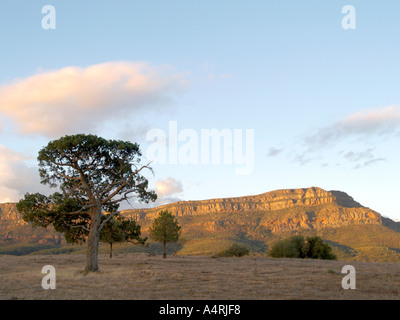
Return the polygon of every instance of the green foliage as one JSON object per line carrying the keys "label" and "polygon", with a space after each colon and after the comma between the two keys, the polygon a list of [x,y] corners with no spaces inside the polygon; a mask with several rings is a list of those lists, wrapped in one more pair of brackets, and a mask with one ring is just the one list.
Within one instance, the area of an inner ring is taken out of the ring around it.
{"label": "green foliage", "polygon": [[137,144],[113,140],[108,140],[92,135],[80,135],[65,136],[57,140],[52,141],[44,148],[40,150],[38,158],[40,169],[41,182],[52,187],[60,186],[61,191],[47,197],[38,193],[32,194],[27,193],[24,198],[17,204],[17,208],[23,215],[24,220],[38,226],[46,228],[52,224],[56,231],[64,233],[67,242],[80,243],[84,242],[89,232],[91,217],[93,210],[116,212],[121,201],[128,198],[130,194],[136,194],[139,201],[147,202],[156,200],[155,191],[147,191],[148,181],[139,173],[148,166],[139,166],[141,153]]}
{"label": "green foliage", "polygon": [[[117,204],[131,194],[136,194],[140,201],[148,202],[156,199],[155,191],[147,191],[148,181],[140,172],[145,168],[152,170],[147,166],[140,165],[142,155],[138,145],[129,141],[109,140],[93,135],[77,134],[79,135],[66,136],[48,143],[46,147],[40,150],[38,158],[41,183],[54,187],[59,186],[65,196],[72,198],[81,206],[88,210],[93,203],[94,197],[101,205],[103,211],[112,212],[117,211]],[[119,201],[114,198],[118,195],[122,195]]]}
{"label": "green foliage", "polygon": [[27,193],[17,204],[17,208],[19,212],[23,213],[23,220],[33,224],[31,225],[46,228],[51,225],[52,225],[57,232],[63,233],[65,238],[68,243],[84,243],[87,237],[89,224],[90,224],[90,216],[87,212],[69,214],[79,209],[78,205],[72,198],[64,197],[61,194],[56,192],[52,195],[47,197],[38,193],[33,194]]}
{"label": "green foliage", "polygon": [[[140,235],[141,235],[140,226],[135,224],[137,223],[119,214],[112,216],[105,224],[101,231],[100,236],[100,241],[110,244],[110,257],[112,257],[112,244],[120,242],[135,242],[139,244],[144,245],[147,239],[148,238],[141,238]],[[109,217],[105,215],[101,218],[104,220]]]}
{"label": "green foliage", "polygon": [[178,223],[178,222],[174,216],[166,210],[160,212],[158,217],[154,221],[152,225],[149,229],[150,237],[154,240],[160,242],[174,242],[178,241],[181,232],[181,228]]}
{"label": "green foliage", "polygon": [[307,237],[307,242],[305,250],[306,254],[305,256],[309,258],[316,259],[335,260],[336,258],[334,254],[332,253],[332,249],[328,244],[323,241],[323,239],[317,236],[313,236],[315,237]]}
{"label": "green foliage", "polygon": [[301,258],[324,259],[332,260],[336,259],[329,244],[325,243],[322,238],[316,236],[304,238],[303,236],[297,235],[299,236],[294,236],[274,242],[271,246],[269,250],[269,255],[272,257]]}
{"label": "green foliage", "polygon": [[[121,202],[129,199],[134,196],[141,202],[155,201],[157,197],[154,191],[148,191],[148,181],[141,173],[145,169],[152,171],[150,167],[141,164],[141,153],[138,145],[127,141],[108,140],[94,135],[77,134],[49,142],[47,146],[39,151],[38,160],[41,183],[54,187],[58,187],[61,192],[57,192],[48,197],[40,194],[27,194],[18,204],[18,209],[23,215],[23,219],[32,223],[37,226],[46,227],[52,224],[57,232],[63,232],[68,242],[83,242],[88,239],[87,270],[92,271],[97,271],[97,250],[100,232],[107,222],[103,218],[103,212],[116,213]],[[120,236],[110,231],[116,238]]]}
{"label": "green foliage", "polygon": [[[26,222],[31,222],[33,226],[37,226],[46,228],[51,224],[56,231],[64,234],[65,238],[68,243],[83,243],[86,241],[90,226],[90,216],[85,213],[80,213],[68,214],[68,212],[74,211],[79,207],[69,198],[63,198],[61,194],[56,193],[49,197],[44,196],[40,194],[31,194],[27,193],[24,198],[17,203],[17,209],[24,213],[23,218]],[[140,238],[140,226],[134,222],[118,214],[116,214],[105,223],[100,233],[100,240],[104,242],[110,243],[135,240],[142,245],[147,240]],[[102,221],[108,218],[109,215],[102,215]]]}
{"label": "green foliage", "polygon": [[164,210],[159,213],[158,217],[154,219],[153,224],[150,226],[149,231],[150,237],[154,240],[158,242],[162,242],[164,247],[163,254],[164,258],[166,257],[166,253],[165,246],[167,242],[174,242],[178,241],[181,233],[181,227],[176,219],[168,210]]}
{"label": "green foliage", "polygon": [[[130,241],[136,240],[140,244],[144,244],[147,238],[141,238],[140,235],[141,235],[140,226],[136,224],[136,222],[118,214],[113,216],[109,219],[101,230],[100,239],[103,242],[110,243]],[[105,215],[101,218],[106,219],[109,215]]]}
{"label": "green foliage", "polygon": [[289,258],[304,258],[304,248],[305,246],[304,237],[300,236],[294,236],[289,238],[277,241],[272,244],[269,250],[269,255],[276,258],[280,257]]}
{"label": "green foliage", "polygon": [[236,244],[232,244],[229,248],[218,253],[218,256],[225,257],[241,257],[247,255],[249,255],[250,251],[248,248],[242,245]]}

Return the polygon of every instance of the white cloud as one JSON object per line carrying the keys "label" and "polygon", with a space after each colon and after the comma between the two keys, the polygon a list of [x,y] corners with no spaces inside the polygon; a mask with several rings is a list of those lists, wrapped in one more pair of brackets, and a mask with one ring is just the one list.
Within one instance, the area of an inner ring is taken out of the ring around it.
{"label": "white cloud", "polygon": [[400,124],[400,106],[389,106],[370,110],[366,110],[358,112],[349,116],[339,123],[340,125],[350,133],[365,134],[381,134],[393,132]]}
{"label": "white cloud", "polygon": [[151,202],[147,204],[137,202],[131,205],[127,206],[123,206],[123,209],[129,209],[133,208],[132,205],[134,205],[134,208],[151,208],[183,200],[179,196],[183,191],[182,183],[174,178],[170,177],[166,179],[158,179],[155,184],[155,191],[157,195],[157,199],[155,202]]}
{"label": "white cloud", "polygon": [[23,197],[26,192],[40,192],[45,188],[41,185],[37,168],[33,168],[26,165],[24,161],[26,160],[24,156],[0,144],[0,203],[7,202],[16,202]]}
{"label": "white cloud", "polygon": [[156,192],[158,196],[160,199],[164,199],[169,197],[183,192],[183,190],[181,182],[173,178],[170,177],[166,179],[159,179],[156,183]]}
{"label": "white cloud", "polygon": [[25,134],[40,134],[49,137],[58,137],[62,135],[80,132],[87,132],[100,127],[107,120],[131,118],[139,110],[157,110],[171,102],[173,94],[185,87],[186,83],[182,76],[166,68],[151,67],[145,63],[115,62],[108,62],[83,68],[79,67],[66,67],[59,70],[38,73],[30,77],[16,80],[0,87],[0,114],[11,120],[19,132]]}

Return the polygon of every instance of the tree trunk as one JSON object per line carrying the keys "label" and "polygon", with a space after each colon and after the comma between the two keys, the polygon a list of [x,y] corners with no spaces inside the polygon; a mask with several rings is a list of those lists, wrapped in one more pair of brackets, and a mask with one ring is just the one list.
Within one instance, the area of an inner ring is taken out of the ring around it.
{"label": "tree trunk", "polygon": [[163,258],[166,258],[166,241],[163,241]]}
{"label": "tree trunk", "polygon": [[98,250],[100,234],[99,230],[100,219],[101,215],[101,211],[97,210],[91,214],[91,222],[90,229],[88,237],[88,241],[86,261],[86,265],[85,272],[93,272],[98,271]]}
{"label": "tree trunk", "polygon": [[112,258],[112,242],[110,242],[110,258]]}

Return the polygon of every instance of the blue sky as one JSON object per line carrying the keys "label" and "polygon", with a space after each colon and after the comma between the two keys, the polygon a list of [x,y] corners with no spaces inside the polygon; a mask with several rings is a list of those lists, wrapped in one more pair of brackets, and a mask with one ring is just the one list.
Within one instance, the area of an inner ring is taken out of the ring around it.
{"label": "blue sky", "polygon": [[[47,187],[38,185],[36,162],[37,153],[48,141],[64,135],[82,132],[140,142],[144,154],[151,144],[145,136],[152,129],[161,129],[168,133],[169,121],[176,121],[179,131],[187,129],[200,135],[201,129],[254,130],[254,170],[248,175],[235,175],[235,164],[154,164],[155,177],[149,175],[152,186],[160,192],[160,203],[178,199],[189,200],[257,194],[277,189],[317,186],[327,190],[344,190],[361,203],[393,219],[400,219],[398,206],[400,103],[399,21],[400,3],[392,1],[249,1],[160,1],[3,1],[0,6],[0,148],[0,201],[16,201],[26,192],[33,189],[45,192]],[[42,29],[42,6],[52,4],[56,11],[56,30]],[[349,4],[356,9],[356,29],[342,29],[342,7]],[[115,79],[130,79],[140,87],[126,87]]]}

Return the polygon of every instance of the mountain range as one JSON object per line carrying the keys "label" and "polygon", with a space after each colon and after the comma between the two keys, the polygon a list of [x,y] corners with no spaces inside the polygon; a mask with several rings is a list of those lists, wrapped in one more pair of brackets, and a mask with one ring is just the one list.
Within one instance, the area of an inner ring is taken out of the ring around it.
{"label": "mountain range", "polygon": [[[341,191],[328,191],[315,187],[310,188],[277,190],[257,195],[194,201],[180,201],[154,208],[123,210],[121,214],[137,221],[142,229],[142,234],[146,236],[151,223],[161,210],[167,210],[176,216],[182,228],[181,239],[177,245],[171,244],[177,254],[188,255],[194,254],[203,255],[212,255],[234,243],[245,245],[255,254],[265,255],[269,247],[274,241],[300,233],[305,236],[318,235],[331,245],[339,260],[400,262],[400,222],[396,222],[369,208],[363,206],[346,193]],[[0,204],[0,249],[24,245],[32,247],[36,244],[46,247],[61,247],[65,245],[64,237],[51,229],[33,228],[23,220],[14,203]]]}

